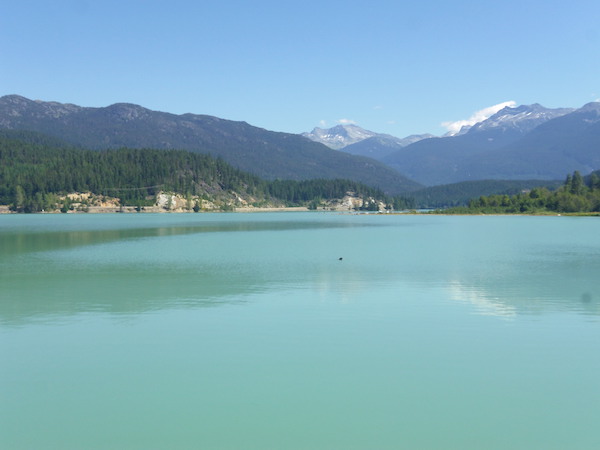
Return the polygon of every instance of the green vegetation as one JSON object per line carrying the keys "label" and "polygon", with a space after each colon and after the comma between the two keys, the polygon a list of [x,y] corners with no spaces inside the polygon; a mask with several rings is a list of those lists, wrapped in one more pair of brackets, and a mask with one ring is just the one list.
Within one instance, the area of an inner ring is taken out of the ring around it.
{"label": "green vegetation", "polygon": [[[178,193],[185,198],[189,210],[200,211],[200,206],[193,202],[193,196],[211,200],[238,195],[250,200],[256,204],[277,203],[289,206],[306,205],[316,208],[322,200],[341,198],[349,191],[359,197],[375,199],[399,210],[408,206],[403,198],[386,196],[379,190],[350,180],[314,180],[298,181],[284,180],[268,181],[234,168],[223,160],[207,155],[177,150],[127,149],[94,151],[75,148],[49,145],[45,142],[34,139],[24,139],[14,136],[0,135],[0,204],[10,205],[12,210],[19,212],[34,212],[59,208],[66,212],[70,207],[70,201],[66,194],[77,192],[90,192],[96,195],[119,198],[121,205],[131,205],[140,208],[154,203],[156,195],[162,191]],[[232,208],[228,202],[220,202],[223,209]]]}
{"label": "green vegetation", "polygon": [[[178,115],[149,110],[140,106],[129,104],[116,104],[102,108],[89,108],[34,101],[17,96],[0,97],[0,120],[2,127],[26,134],[36,131],[38,135],[37,140],[62,141],[69,145],[90,150],[103,150],[125,148],[150,148],[160,150],[177,149],[219,157],[238,169],[258,176],[266,180],[348,179],[382,189],[386,194],[397,195],[423,187],[380,162],[334,150],[299,135],[269,131],[241,122],[203,115],[188,114]],[[56,112],[57,107],[61,112],[59,119]]]}
{"label": "green vegetation", "polygon": [[448,209],[443,211],[444,213],[465,214],[533,214],[556,213],[589,213],[600,212],[600,173],[597,171],[585,178],[576,170],[572,175],[568,175],[563,185],[554,191],[542,187],[536,188],[513,195],[500,195],[482,196],[469,202],[468,206]]}
{"label": "green vegetation", "polygon": [[433,186],[422,189],[408,194],[414,201],[418,208],[445,208],[461,206],[466,206],[471,199],[482,196],[489,196],[497,194],[504,195],[515,195],[525,190],[529,190],[538,187],[546,187],[550,189],[558,188],[562,183],[561,181],[537,180],[475,180],[443,185]]}

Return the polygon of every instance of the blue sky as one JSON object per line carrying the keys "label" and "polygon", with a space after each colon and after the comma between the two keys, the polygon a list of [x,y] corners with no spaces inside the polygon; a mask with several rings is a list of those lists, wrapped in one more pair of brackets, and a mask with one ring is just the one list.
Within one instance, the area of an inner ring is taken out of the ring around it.
{"label": "blue sky", "polygon": [[519,104],[539,103],[548,107],[577,107],[600,98],[600,1],[565,1],[548,0],[460,1],[302,1],[154,1],[23,0],[4,2],[0,19],[0,95],[17,94],[30,98],[99,107],[118,102],[136,103],[151,109],[179,114],[189,112],[243,121],[271,130],[297,133],[350,120],[365,128],[401,137],[415,133],[444,134],[442,123],[468,119],[479,110],[511,100]]}

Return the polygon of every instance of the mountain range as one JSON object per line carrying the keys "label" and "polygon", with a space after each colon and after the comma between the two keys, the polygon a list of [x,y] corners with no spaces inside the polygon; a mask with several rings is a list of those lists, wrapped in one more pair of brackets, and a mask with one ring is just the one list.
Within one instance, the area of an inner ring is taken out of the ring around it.
{"label": "mountain range", "polygon": [[410,177],[426,185],[433,185],[463,181],[489,179],[560,179],[577,170],[585,174],[600,167],[600,103],[590,103],[576,110],[543,108],[539,105],[522,106],[517,108],[505,108],[486,120],[470,128],[466,133],[455,136],[423,140],[388,155],[382,161]]}
{"label": "mountain range", "polygon": [[54,102],[33,101],[16,95],[0,97],[0,129],[32,131],[61,140],[69,145],[91,149],[130,148],[179,149],[220,157],[234,166],[268,180],[279,179],[297,180],[322,178],[326,179],[343,178],[361,182],[390,194],[414,192],[422,187],[481,180],[561,180],[569,173],[579,171],[584,175],[600,168],[600,102],[592,102],[580,108],[546,108],[538,104],[506,107],[490,117],[451,136],[414,135],[400,138],[363,129],[356,125],[340,125],[327,129],[316,128],[311,132],[302,135],[269,131],[243,122],[237,122],[206,115],[188,114],[178,115],[150,110],[137,105],[122,103],[100,108],[92,108]]}
{"label": "mountain range", "polygon": [[186,114],[178,115],[150,110],[134,104],[119,103],[107,107],[95,108],[52,102],[35,101],[16,95],[0,97],[0,129],[34,131],[63,141],[69,145],[98,150],[123,147],[134,148],[177,149],[209,154],[223,159],[239,169],[252,173],[268,180],[279,179],[301,180],[322,178],[326,179],[343,178],[361,182],[390,194],[417,190],[421,185],[408,179],[393,169],[378,161],[333,150],[324,145],[296,134],[274,132],[252,126],[245,122],[237,122],[206,115]]}
{"label": "mountain range", "polygon": [[316,127],[309,133],[302,133],[302,136],[306,137],[316,142],[319,142],[333,149],[339,150],[353,144],[377,135],[377,133],[367,130],[353,124],[346,124],[344,125],[338,125],[328,129]]}
{"label": "mountain range", "polygon": [[335,126],[329,129],[315,128],[309,133],[302,133],[302,135],[314,141],[322,143],[333,149],[341,150],[346,153],[369,157],[378,160],[397,150],[420,140],[435,137],[431,134],[411,135],[404,138],[399,138],[386,134],[378,133],[364,129],[354,124],[344,124]]}
{"label": "mountain range", "polygon": [[[546,108],[538,104],[504,108],[485,120],[470,126],[463,127],[456,135],[438,137],[419,135],[403,139],[354,129],[354,135],[366,137],[361,140],[355,140],[344,147],[339,147],[339,151],[370,156],[394,168],[411,179],[429,186],[476,180],[522,180],[529,179],[550,180],[563,179],[566,174],[577,170],[585,174],[600,167],[600,103],[592,102],[578,109],[568,108]],[[322,131],[332,142],[336,140],[333,134],[340,126]],[[412,137],[414,142],[406,142]]]}

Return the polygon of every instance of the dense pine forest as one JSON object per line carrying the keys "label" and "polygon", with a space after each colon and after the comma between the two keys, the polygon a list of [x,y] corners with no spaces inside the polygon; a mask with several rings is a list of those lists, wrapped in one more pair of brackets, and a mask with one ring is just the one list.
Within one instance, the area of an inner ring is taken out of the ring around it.
{"label": "dense pine forest", "polygon": [[13,210],[20,212],[33,212],[56,209],[59,195],[77,192],[86,192],[118,198],[121,205],[143,206],[153,204],[158,192],[172,192],[187,196],[201,196],[205,198],[217,198],[227,193],[233,193],[251,198],[258,204],[270,201],[290,206],[301,205],[316,207],[321,200],[344,198],[347,192],[352,192],[359,197],[370,198],[386,203],[390,209],[402,209],[411,206],[403,198],[386,196],[380,190],[349,180],[266,181],[258,177],[234,168],[223,160],[206,155],[176,150],[127,149],[96,151],[70,147],[40,136],[24,133],[18,134],[5,132],[0,135],[0,204],[10,205]]}
{"label": "dense pine forest", "polygon": [[443,185],[431,186],[408,194],[415,202],[419,207],[424,209],[457,207],[467,205],[471,199],[482,196],[503,195],[514,195],[534,188],[545,187],[553,190],[562,185],[562,181],[540,180],[473,180]]}
{"label": "dense pine forest", "polygon": [[541,187],[525,191],[515,195],[498,195],[484,196],[471,200],[466,207],[459,207],[443,210],[442,213],[471,214],[518,214],[569,213],[593,213],[600,212],[600,171],[596,171],[585,178],[576,170],[572,175],[568,175],[563,185],[554,191]]}

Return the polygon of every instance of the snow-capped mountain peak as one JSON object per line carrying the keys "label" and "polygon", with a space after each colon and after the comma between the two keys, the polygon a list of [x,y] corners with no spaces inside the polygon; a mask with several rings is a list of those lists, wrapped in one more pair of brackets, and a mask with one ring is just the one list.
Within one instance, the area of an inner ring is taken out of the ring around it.
{"label": "snow-capped mountain peak", "polygon": [[[547,121],[564,115],[574,111],[572,108],[555,108],[557,109],[546,108],[541,105],[536,103],[531,105],[523,105],[516,107],[505,107],[487,119],[473,125],[465,132],[471,133],[495,129],[515,129],[523,132],[527,132]],[[465,134],[462,129],[460,134]]]}
{"label": "snow-capped mountain peak", "polygon": [[378,135],[378,133],[373,132],[352,124],[346,124],[344,125],[338,125],[328,129],[324,129],[316,127],[309,133],[302,133],[302,135],[310,139],[324,144],[333,149],[340,149],[344,147],[361,141],[368,138]]}

